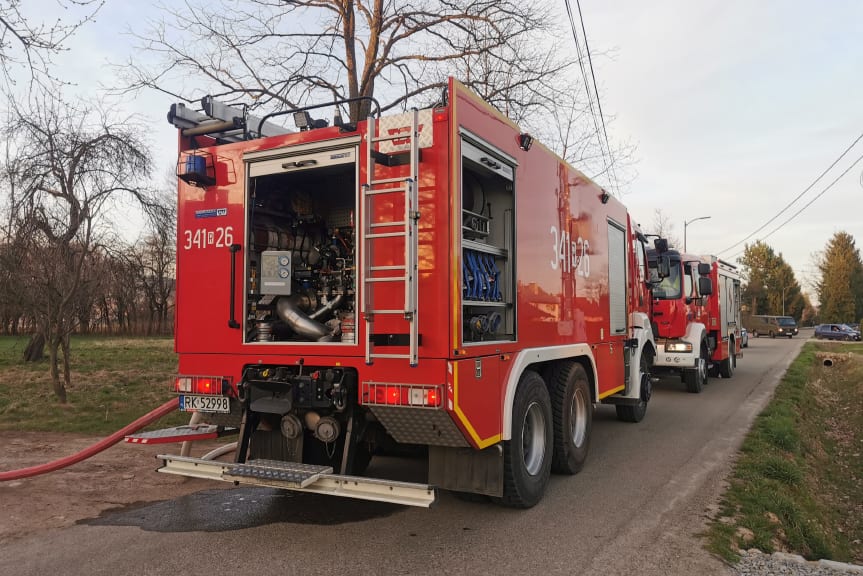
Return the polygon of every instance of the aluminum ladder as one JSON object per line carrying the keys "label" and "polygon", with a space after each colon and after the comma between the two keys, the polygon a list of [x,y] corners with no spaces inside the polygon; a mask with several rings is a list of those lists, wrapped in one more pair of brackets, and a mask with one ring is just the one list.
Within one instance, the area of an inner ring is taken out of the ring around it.
{"label": "aluminum ladder", "polygon": [[[410,119],[409,135],[397,129],[390,134],[378,135],[378,122],[372,117],[368,118],[366,138],[366,181],[362,185],[364,221],[364,230],[361,255],[364,286],[361,311],[364,318],[366,331],[365,360],[367,364],[372,364],[376,358],[390,358],[407,359],[412,367],[418,365],[418,317],[417,313],[418,291],[418,222],[419,118],[418,109],[413,109],[408,115]],[[408,324],[409,349],[407,354],[387,353],[375,353],[373,344],[374,320],[377,315],[401,315]],[[409,159],[410,173],[407,177],[375,179],[379,158],[388,156],[379,151],[380,143],[407,139],[409,143]],[[390,194],[402,195],[404,199],[404,218],[397,221],[373,222],[374,197]],[[404,243],[404,264],[374,266],[373,261],[374,245],[385,238],[402,238]],[[404,287],[404,305],[402,309],[374,309],[374,284],[385,283],[402,283]]]}

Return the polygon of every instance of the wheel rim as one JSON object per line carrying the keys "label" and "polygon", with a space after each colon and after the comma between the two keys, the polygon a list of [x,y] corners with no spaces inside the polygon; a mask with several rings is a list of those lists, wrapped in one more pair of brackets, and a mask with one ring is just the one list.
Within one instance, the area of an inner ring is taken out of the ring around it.
{"label": "wheel rim", "polygon": [[702,346],[701,352],[701,356],[699,358],[699,365],[698,369],[702,379],[706,381],[707,375],[707,362],[705,350]]}
{"label": "wheel rim", "polygon": [[586,436],[587,408],[587,402],[581,389],[577,389],[573,395],[570,407],[570,434],[572,441],[575,446],[580,448],[583,444]]}
{"label": "wheel rim", "polygon": [[532,402],[525,413],[522,429],[522,442],[524,466],[527,472],[533,476],[538,474],[542,466],[545,455],[546,433],[545,418],[541,406],[536,402]]}

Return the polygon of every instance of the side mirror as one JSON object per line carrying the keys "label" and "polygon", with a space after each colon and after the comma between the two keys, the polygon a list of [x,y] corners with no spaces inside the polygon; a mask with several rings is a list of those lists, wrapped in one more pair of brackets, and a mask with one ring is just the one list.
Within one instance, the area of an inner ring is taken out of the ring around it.
{"label": "side mirror", "polygon": [[713,294],[713,286],[711,278],[701,276],[698,280],[698,284],[699,294],[702,296],[707,296]]}
{"label": "side mirror", "polygon": [[658,284],[661,280],[670,276],[671,275],[670,260],[666,254],[660,254],[655,261],[650,263],[651,279],[653,282]]}
{"label": "side mirror", "polygon": [[654,241],[654,247],[657,253],[661,254],[666,252],[669,250],[668,243],[667,239],[663,238],[656,238]]}
{"label": "side mirror", "polygon": [[711,270],[711,265],[707,263],[699,262],[697,268],[698,274],[702,276],[706,276],[710,274]]}

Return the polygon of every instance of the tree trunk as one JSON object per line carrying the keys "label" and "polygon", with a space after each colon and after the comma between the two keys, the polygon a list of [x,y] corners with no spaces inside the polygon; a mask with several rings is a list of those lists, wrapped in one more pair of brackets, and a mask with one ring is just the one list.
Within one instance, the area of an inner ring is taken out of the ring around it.
{"label": "tree trunk", "polygon": [[50,377],[51,376],[53,391],[61,404],[67,404],[67,393],[64,385],[60,380],[59,376],[58,355],[59,343],[60,337],[52,337],[48,345],[49,349]]}
{"label": "tree trunk", "polygon": [[44,358],[45,338],[42,333],[36,333],[31,336],[27,346],[24,351],[23,358],[25,362],[36,362],[41,360]]}
{"label": "tree trunk", "polygon": [[65,397],[65,390],[71,386],[71,375],[70,360],[71,356],[70,351],[71,348],[70,343],[70,335],[66,334],[61,340],[61,348],[63,355],[63,380],[64,384],[63,388],[64,392],[64,399]]}

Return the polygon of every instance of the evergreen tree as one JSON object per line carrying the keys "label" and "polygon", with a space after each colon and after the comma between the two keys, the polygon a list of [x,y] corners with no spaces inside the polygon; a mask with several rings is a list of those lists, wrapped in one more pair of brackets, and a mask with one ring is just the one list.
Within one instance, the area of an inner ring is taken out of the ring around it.
{"label": "evergreen tree", "polygon": [[764,242],[759,241],[751,245],[747,245],[742,256],[738,261],[743,266],[742,275],[746,282],[743,291],[743,302],[749,314],[767,314],[792,316],[800,320],[807,305],[807,301],[801,290],[791,267],[780,254]]}
{"label": "evergreen tree", "polygon": [[828,242],[825,250],[818,259],[818,265],[820,276],[817,287],[820,304],[820,321],[829,323],[848,322],[857,322],[863,315],[863,263],[853,237],[846,232],[837,232]]}

